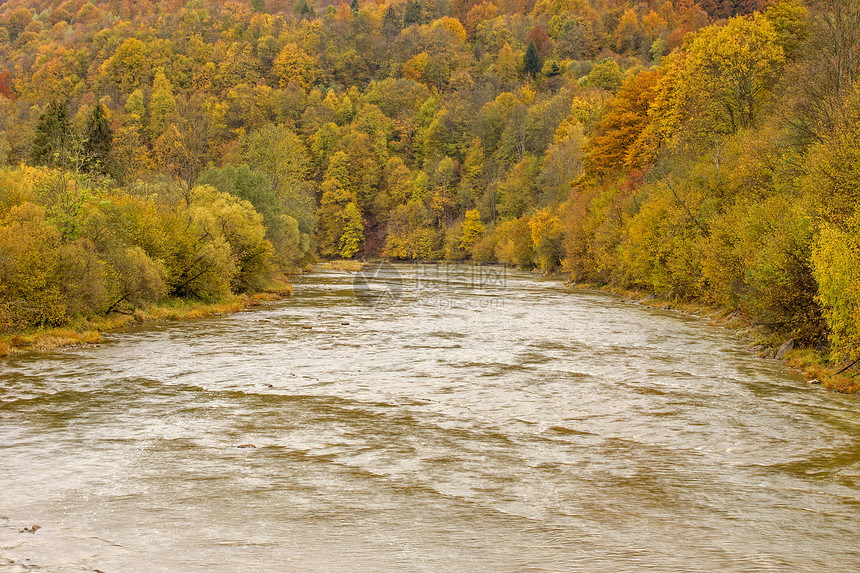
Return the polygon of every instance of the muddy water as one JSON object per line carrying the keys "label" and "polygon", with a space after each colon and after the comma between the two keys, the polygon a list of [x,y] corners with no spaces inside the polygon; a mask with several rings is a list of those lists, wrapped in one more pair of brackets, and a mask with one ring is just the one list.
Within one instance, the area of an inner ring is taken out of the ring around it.
{"label": "muddy water", "polygon": [[558,282],[495,269],[402,266],[386,268],[364,280],[347,273],[318,273],[302,280],[290,302],[232,316],[186,323],[166,323],[110,335],[100,347],[9,359],[0,366],[0,570],[83,571],[496,571],[860,571],[860,401],[812,388],[774,362],[756,358],[731,334],[696,319],[642,308],[603,294],[570,291]]}

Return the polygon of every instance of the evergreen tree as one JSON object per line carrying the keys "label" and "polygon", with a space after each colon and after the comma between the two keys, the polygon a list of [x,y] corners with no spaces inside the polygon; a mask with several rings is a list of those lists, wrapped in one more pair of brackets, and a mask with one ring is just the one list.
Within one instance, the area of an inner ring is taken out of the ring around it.
{"label": "evergreen tree", "polygon": [[300,18],[304,18],[311,19],[316,17],[316,13],[307,0],[300,0],[295,4],[294,9]]}
{"label": "evergreen tree", "polygon": [[67,107],[64,103],[52,102],[40,116],[36,127],[36,131],[31,150],[31,161],[37,165],[44,165],[65,166],[68,161],[70,149],[74,135],[68,115]]}
{"label": "evergreen tree", "polygon": [[535,42],[531,40],[526,51],[524,59],[524,66],[526,73],[535,78],[542,68],[542,61],[537,49]]}
{"label": "evergreen tree", "polygon": [[359,5],[358,0],[351,0],[350,6],[351,10],[354,14],[357,14],[359,10]]}
{"label": "evergreen tree", "polygon": [[85,154],[85,170],[107,173],[108,160],[113,142],[113,134],[102,105],[98,103],[88,119],[83,145]]}
{"label": "evergreen tree", "polygon": [[395,37],[399,32],[402,27],[402,21],[395,7],[389,5],[386,9],[383,20],[382,27],[383,35],[389,39]]}
{"label": "evergreen tree", "polygon": [[407,4],[404,16],[404,24],[407,26],[414,24],[420,23],[421,19],[421,5],[419,1],[413,0]]}

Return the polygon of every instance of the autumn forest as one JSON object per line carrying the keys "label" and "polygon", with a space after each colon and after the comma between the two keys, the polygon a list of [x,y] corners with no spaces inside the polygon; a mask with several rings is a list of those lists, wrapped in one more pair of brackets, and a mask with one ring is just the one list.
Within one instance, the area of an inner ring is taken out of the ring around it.
{"label": "autumn forest", "polygon": [[833,360],[851,360],[860,345],[860,13],[859,0],[664,0],[355,0],[333,4],[312,0],[188,1],[9,0],[0,4],[0,332],[8,334],[132,308],[173,296],[209,300],[264,288],[273,277],[327,258],[497,262],[569,275],[574,281],[610,285],[731,308],[751,322],[827,350]]}

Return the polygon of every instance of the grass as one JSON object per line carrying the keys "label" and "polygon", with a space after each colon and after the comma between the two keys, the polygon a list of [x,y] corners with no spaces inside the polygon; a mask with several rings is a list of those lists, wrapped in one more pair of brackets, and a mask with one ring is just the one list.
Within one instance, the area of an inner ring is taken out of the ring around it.
{"label": "grass", "polygon": [[75,319],[64,327],[39,329],[0,337],[0,357],[27,351],[45,351],[58,348],[102,343],[102,332],[112,331],[133,324],[165,320],[192,320],[235,313],[247,308],[260,306],[285,299],[293,294],[293,288],[287,282],[279,281],[260,293],[236,295],[224,300],[211,302],[190,299],[170,298],[158,303],[135,309],[131,312]]}
{"label": "grass", "polygon": [[792,370],[804,374],[810,383],[819,384],[832,391],[850,394],[860,394],[860,380],[854,377],[859,373],[842,372],[844,365],[839,363],[834,363],[829,360],[826,354],[811,348],[802,348],[790,351],[786,357],[786,362]]}

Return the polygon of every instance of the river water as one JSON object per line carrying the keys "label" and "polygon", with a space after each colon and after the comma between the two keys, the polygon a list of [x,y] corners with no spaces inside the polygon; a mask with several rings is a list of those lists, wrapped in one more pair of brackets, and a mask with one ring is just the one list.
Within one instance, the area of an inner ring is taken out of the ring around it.
{"label": "river water", "polygon": [[691,317],[641,307],[604,294],[571,290],[558,282],[493,267],[387,266],[359,275],[327,271],[302,278],[289,302],[219,318],[145,326],[106,336],[103,345],[7,359],[0,366],[0,570],[17,571],[426,571],[430,572],[669,571],[860,571],[860,410],[857,398],[828,393],[788,374],[779,363],[757,358],[731,333]]}

